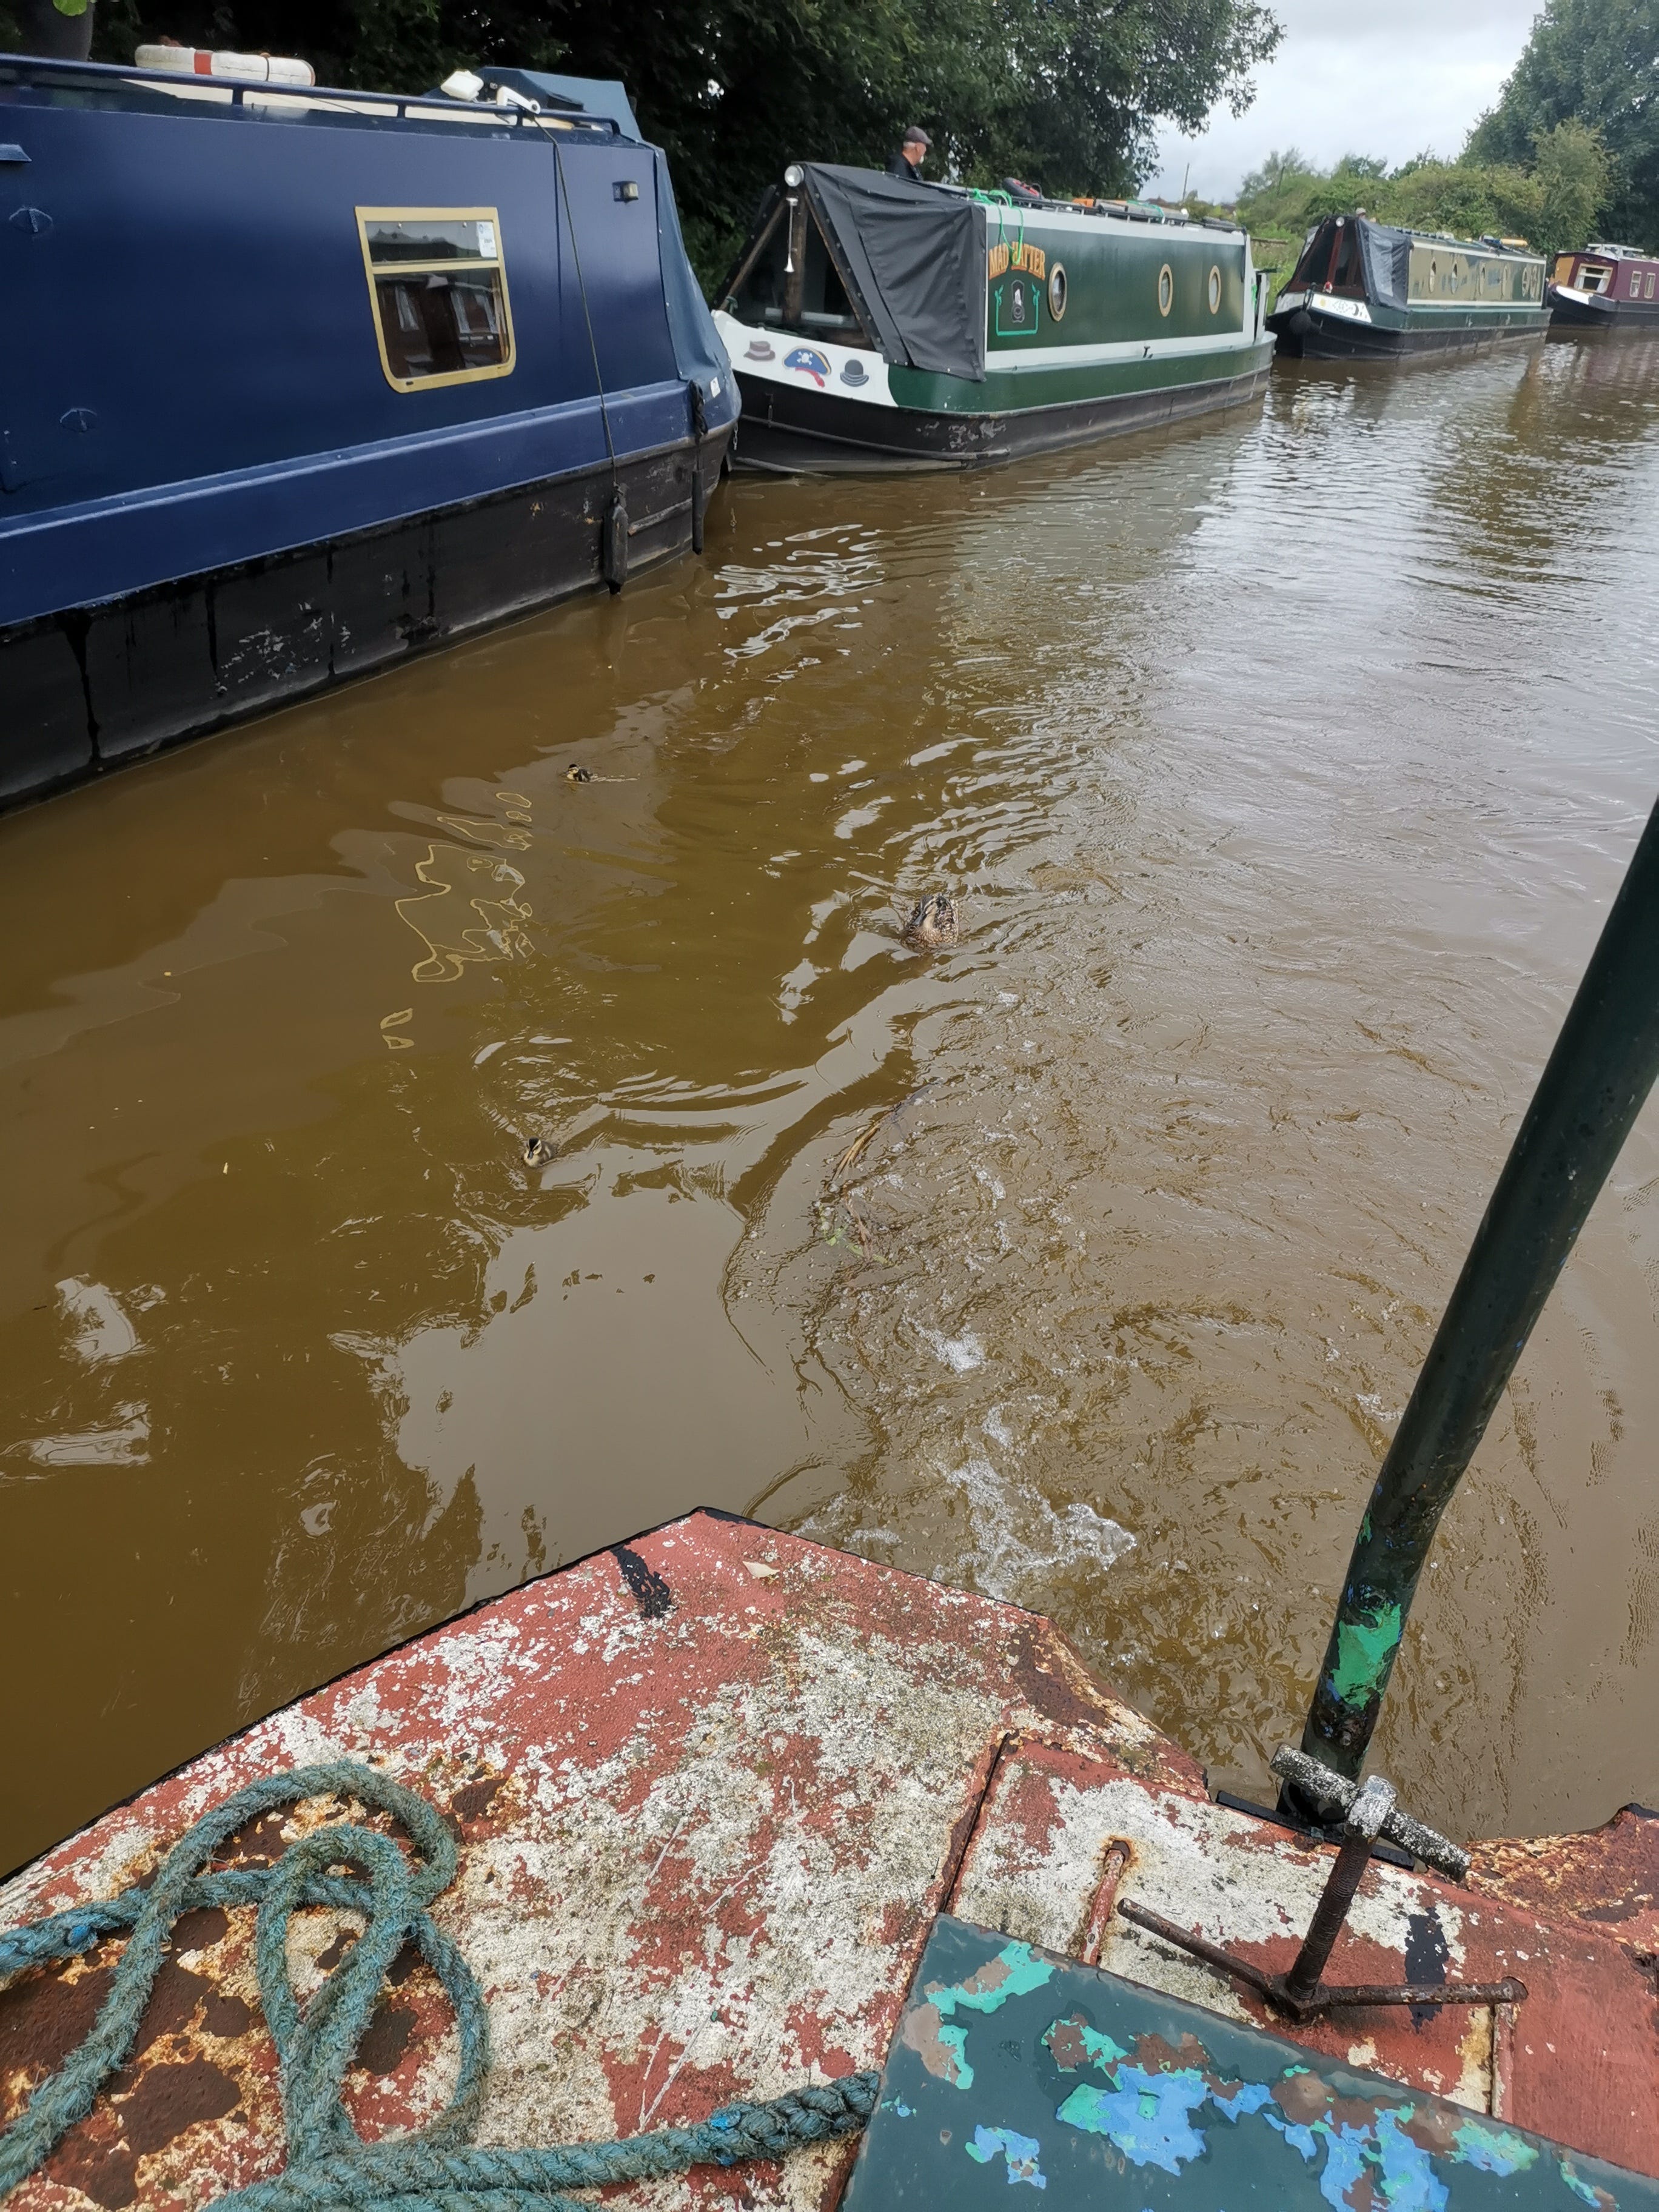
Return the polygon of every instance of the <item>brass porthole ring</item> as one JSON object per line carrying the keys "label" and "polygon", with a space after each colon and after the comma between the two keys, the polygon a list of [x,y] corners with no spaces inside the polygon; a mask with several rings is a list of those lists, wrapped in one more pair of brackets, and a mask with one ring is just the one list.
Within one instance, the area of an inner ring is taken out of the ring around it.
{"label": "brass porthole ring", "polygon": [[1173,304],[1174,283],[1172,268],[1166,262],[1160,270],[1158,283],[1158,300],[1160,314],[1166,318],[1170,315]]}
{"label": "brass porthole ring", "polygon": [[1218,312],[1221,301],[1222,286],[1221,274],[1218,265],[1212,265],[1208,278],[1208,303],[1210,312],[1213,314]]}
{"label": "brass porthole ring", "polygon": [[1067,280],[1064,266],[1056,261],[1050,273],[1048,284],[1048,300],[1051,318],[1057,322],[1063,319],[1067,303]]}

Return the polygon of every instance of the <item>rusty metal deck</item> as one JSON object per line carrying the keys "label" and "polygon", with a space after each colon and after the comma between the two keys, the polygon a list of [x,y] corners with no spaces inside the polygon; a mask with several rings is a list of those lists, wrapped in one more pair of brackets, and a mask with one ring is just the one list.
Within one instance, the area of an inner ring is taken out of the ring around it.
{"label": "rusty metal deck", "polygon": [[[1586,1838],[1478,1847],[1468,1887],[1374,1863],[1332,1965],[1350,1979],[1489,1979],[1517,1972],[1532,1992],[1523,2005],[1428,2017],[1376,2010],[1294,2029],[1112,1911],[1128,1897],[1278,1970],[1291,1958],[1332,1858],[1270,1824],[1211,1803],[1194,1762],[1097,1682],[1050,1624],[1018,1610],[712,1514],[698,1514],[497,1600],[276,1714],[91,1826],[0,1889],[1,1927],[142,1880],[197,1815],[267,1771],[343,1757],[368,1760],[447,1808],[462,1842],[459,1875],[434,1909],[484,1984],[495,2049],[480,2141],[518,2145],[623,2134],[882,2062],[934,1918],[942,1911],[1283,2034],[1345,2066],[1364,2066],[1638,2172],[1659,2174],[1659,2042],[1654,1969],[1659,1823],[1632,1813]],[[209,1911],[183,1921],[130,2065],[7,2209],[193,2206],[283,2163],[274,2056],[257,2008],[250,1912]],[[418,1964],[400,1978],[366,2036],[349,2102],[367,2136],[428,2118],[453,2078],[455,2050],[437,1986]],[[108,1957],[96,1954],[59,1972],[22,1975],[0,1996],[0,2119],[8,2118],[88,2027],[108,1981]],[[846,2144],[804,2152],[784,2166],[704,2171],[631,2192],[638,2203],[827,2207],[836,2203],[854,2154]],[[319,1911],[295,1929],[301,1990],[340,1956],[349,1925]],[[323,1814],[317,1807],[243,1837],[242,1859],[257,1862]]]}

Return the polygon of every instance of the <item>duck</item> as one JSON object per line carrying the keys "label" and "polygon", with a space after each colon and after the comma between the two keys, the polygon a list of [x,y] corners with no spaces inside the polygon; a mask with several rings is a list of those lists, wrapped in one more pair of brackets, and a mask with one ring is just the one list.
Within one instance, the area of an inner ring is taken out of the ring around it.
{"label": "duck", "polygon": [[917,900],[901,933],[902,940],[915,950],[930,951],[945,948],[957,942],[959,926],[956,903],[948,895],[938,891],[927,894]]}
{"label": "duck", "polygon": [[526,1168],[535,1169],[546,1164],[553,1157],[552,1150],[540,1135],[534,1135],[523,1146],[522,1157]]}
{"label": "duck", "polygon": [[573,783],[586,783],[594,780],[590,770],[579,763],[572,763],[566,772],[565,781]]}

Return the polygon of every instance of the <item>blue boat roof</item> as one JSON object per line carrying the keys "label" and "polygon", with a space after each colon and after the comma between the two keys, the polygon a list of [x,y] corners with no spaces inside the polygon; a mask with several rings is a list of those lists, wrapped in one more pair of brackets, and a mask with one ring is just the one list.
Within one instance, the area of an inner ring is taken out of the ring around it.
{"label": "blue boat roof", "polygon": [[500,83],[546,106],[573,106],[589,116],[611,119],[624,135],[639,140],[642,137],[624,86],[621,80],[602,80],[550,72],[490,67],[479,72],[489,83]]}
{"label": "blue boat roof", "polygon": [[197,114],[235,107],[289,122],[309,118],[464,129],[540,125],[641,141],[639,126],[622,82],[504,69],[483,71],[491,85],[501,84],[542,105],[545,112],[533,118],[524,107],[454,98],[441,91],[407,93],[321,86],[295,87],[218,75],[204,76],[131,65],[59,60],[0,52],[0,100],[9,85],[47,96],[71,90],[78,104],[167,107],[187,102]]}

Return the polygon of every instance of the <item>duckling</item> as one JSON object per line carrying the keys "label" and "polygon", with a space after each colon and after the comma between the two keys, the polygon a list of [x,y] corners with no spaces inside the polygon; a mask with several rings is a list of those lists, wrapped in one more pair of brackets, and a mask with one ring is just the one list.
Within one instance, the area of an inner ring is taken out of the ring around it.
{"label": "duckling", "polygon": [[591,771],[580,764],[574,763],[567,769],[565,780],[572,783],[585,783],[593,781]]}
{"label": "duckling", "polygon": [[959,924],[956,903],[947,894],[932,891],[917,900],[901,933],[902,940],[915,950],[930,951],[949,947],[957,941]]}
{"label": "duckling", "polygon": [[522,1157],[526,1168],[535,1169],[546,1164],[553,1157],[553,1151],[538,1133],[531,1138],[523,1147]]}

